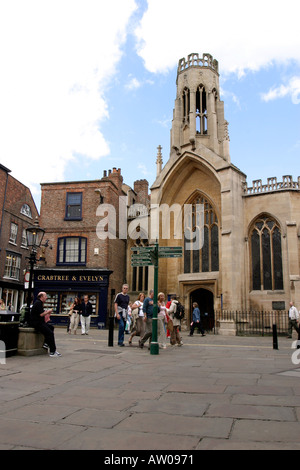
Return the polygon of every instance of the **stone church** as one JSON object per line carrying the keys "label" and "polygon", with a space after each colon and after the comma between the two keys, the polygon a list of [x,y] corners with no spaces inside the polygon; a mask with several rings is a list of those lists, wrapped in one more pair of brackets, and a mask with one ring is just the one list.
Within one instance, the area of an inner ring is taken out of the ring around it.
{"label": "stone church", "polygon": [[[184,235],[180,240],[176,232],[175,215],[170,217],[170,233],[168,238],[162,236],[162,226],[158,238],[159,246],[182,246],[184,255],[180,258],[167,258],[159,260],[159,290],[169,296],[175,292],[185,305],[187,312],[191,311],[192,301],[198,301],[201,311],[210,314],[215,310],[288,310],[291,299],[300,308],[300,178],[295,182],[291,176],[283,176],[282,181],[277,181],[276,177],[269,178],[264,185],[261,180],[253,181],[252,186],[248,186],[245,174],[231,162],[230,156],[228,124],[224,115],[224,104],[220,99],[219,73],[218,62],[209,54],[193,54],[179,61],[177,76],[177,90],[172,122],[169,160],[163,165],[160,146],[157,157],[157,176],[151,187],[150,205],[190,207],[189,217],[181,221]],[[143,287],[143,275],[150,288],[153,280],[153,267],[131,267],[130,260],[132,245],[152,243],[141,234],[140,240],[128,240],[127,255],[127,281],[134,292]],[[201,225],[202,242],[191,249],[186,249],[186,240],[192,240],[200,230]]]}

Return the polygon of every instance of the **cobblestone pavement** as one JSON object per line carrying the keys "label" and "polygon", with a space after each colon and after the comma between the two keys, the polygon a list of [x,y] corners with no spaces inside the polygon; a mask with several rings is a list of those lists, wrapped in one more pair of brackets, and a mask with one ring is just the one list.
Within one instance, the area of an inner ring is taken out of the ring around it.
{"label": "cobblestone pavement", "polygon": [[16,355],[6,359],[6,364],[0,365],[0,449],[49,449],[160,450],[251,449],[300,449],[300,367],[296,350],[291,348],[293,340],[279,337],[279,350],[273,350],[272,337],[227,337],[210,334],[205,337],[196,334],[191,338],[183,331],[183,347],[168,346],[156,355],[150,354],[147,348],[138,349],[138,339],[134,337],[133,346],[117,347],[117,331],[114,332],[114,347],[108,347],[108,330],[91,330],[90,336],[67,335],[65,329],[56,328],[55,332],[58,351],[62,353],[62,357],[51,358],[47,355],[26,357]]}

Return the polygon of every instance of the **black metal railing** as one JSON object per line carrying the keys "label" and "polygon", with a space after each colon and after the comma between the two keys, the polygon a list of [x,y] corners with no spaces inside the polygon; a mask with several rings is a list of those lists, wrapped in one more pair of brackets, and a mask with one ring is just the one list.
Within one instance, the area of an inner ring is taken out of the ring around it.
{"label": "black metal railing", "polygon": [[231,311],[223,310],[221,311],[215,311],[215,332],[217,333],[218,329],[221,325],[222,321],[225,322],[233,321],[235,326],[237,335],[258,335],[263,336],[268,335],[272,335],[273,325],[276,325],[278,335],[284,335],[288,333],[288,311]]}

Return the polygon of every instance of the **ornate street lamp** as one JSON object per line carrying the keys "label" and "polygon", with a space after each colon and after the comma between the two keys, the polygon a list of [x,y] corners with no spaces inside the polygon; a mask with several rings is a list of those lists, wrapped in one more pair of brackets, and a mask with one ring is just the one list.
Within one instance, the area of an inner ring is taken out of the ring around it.
{"label": "ornate street lamp", "polygon": [[34,226],[26,228],[27,245],[30,249],[31,246],[31,252],[30,256],[25,258],[29,259],[30,271],[29,284],[26,310],[24,322],[24,326],[28,326],[29,323],[30,307],[32,291],[33,273],[34,267],[37,262],[36,256],[37,250],[40,246],[45,232],[45,230],[39,227],[39,223],[37,217],[35,221]]}

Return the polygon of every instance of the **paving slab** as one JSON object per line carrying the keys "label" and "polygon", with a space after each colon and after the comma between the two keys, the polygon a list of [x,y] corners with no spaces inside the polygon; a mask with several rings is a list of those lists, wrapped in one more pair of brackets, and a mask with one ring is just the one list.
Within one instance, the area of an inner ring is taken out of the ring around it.
{"label": "paving slab", "polygon": [[64,328],[55,328],[56,344],[63,357],[51,358],[47,355],[28,357],[16,355],[6,359],[6,364],[0,364],[0,450],[22,449],[43,450],[100,450],[104,451],[153,450],[197,452],[201,450],[223,449],[244,450],[299,449],[300,421],[300,367],[292,361],[292,340],[279,337],[279,350],[273,350],[272,337],[225,337],[209,334],[205,337],[195,335],[191,338],[182,332],[184,346],[160,350],[158,355],[151,355],[147,348],[141,350],[136,344],[122,348],[117,347],[117,330],[114,331],[114,347],[108,346],[108,331],[92,329],[89,336],[69,336]]}

